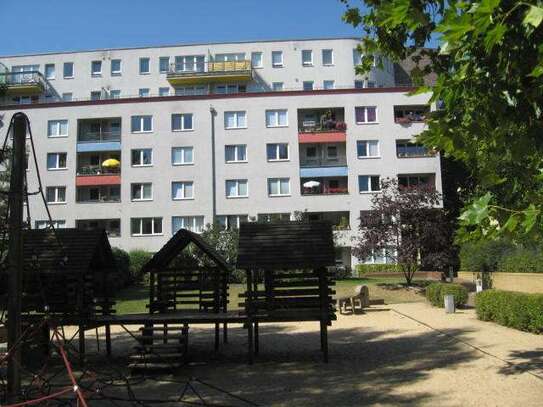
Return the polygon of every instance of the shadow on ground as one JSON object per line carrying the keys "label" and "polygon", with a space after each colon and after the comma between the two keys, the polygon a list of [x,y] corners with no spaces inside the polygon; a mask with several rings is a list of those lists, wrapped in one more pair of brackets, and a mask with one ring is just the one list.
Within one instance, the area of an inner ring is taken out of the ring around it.
{"label": "shadow on ground", "polygon": [[543,379],[543,348],[542,348],[530,351],[517,351],[510,353],[507,359],[511,364],[507,365],[500,369],[500,373],[507,375],[523,373],[527,371],[531,371],[542,379]]}

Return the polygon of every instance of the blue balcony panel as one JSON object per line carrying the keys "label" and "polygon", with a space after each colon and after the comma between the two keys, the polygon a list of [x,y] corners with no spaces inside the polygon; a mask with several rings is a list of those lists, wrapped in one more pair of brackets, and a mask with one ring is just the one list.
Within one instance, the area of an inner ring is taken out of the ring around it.
{"label": "blue balcony panel", "polygon": [[348,166],[340,166],[336,167],[327,167],[305,168],[300,168],[300,178],[325,177],[329,177],[348,176]]}
{"label": "blue balcony panel", "polygon": [[121,151],[121,142],[86,142],[84,143],[77,143],[77,152],[90,152],[111,151]]}

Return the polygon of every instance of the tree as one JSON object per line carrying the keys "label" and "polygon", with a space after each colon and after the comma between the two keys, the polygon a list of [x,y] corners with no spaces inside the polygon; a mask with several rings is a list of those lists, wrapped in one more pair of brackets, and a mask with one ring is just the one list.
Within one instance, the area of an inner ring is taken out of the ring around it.
{"label": "tree", "polygon": [[379,251],[384,251],[389,258],[399,265],[408,285],[410,286],[415,272],[420,270],[422,266],[430,266],[435,269],[444,269],[450,262],[450,250],[448,225],[443,210],[439,208],[441,197],[439,193],[433,189],[423,186],[404,188],[399,187],[396,180],[386,179],[381,182],[381,192],[372,196],[372,209],[360,218],[359,234],[355,238],[353,253],[360,261],[364,261]]}
{"label": "tree", "polygon": [[[365,8],[351,7],[349,0],[341,0],[348,6],[343,20],[361,29],[365,35],[361,48],[365,56],[358,70],[363,73],[370,69],[374,54],[379,65],[381,54],[397,62],[409,58],[417,64],[410,74],[417,85],[422,85],[424,74],[435,73],[438,80],[432,88],[420,87],[418,91],[431,93],[431,101],[440,103],[443,108],[432,113],[428,121],[428,130],[420,134],[419,141],[465,163],[477,183],[470,205],[466,207],[461,217],[460,239],[473,239],[493,237],[505,234],[522,237],[527,235],[540,240],[543,235],[543,126],[543,5],[540,0],[477,0],[473,1],[451,0],[370,0],[364,1]],[[431,39],[439,39],[440,46],[436,49],[423,49]],[[426,65],[421,64],[425,56],[432,62]]]}
{"label": "tree", "polygon": [[213,224],[207,224],[201,235],[202,238],[220,254],[223,256],[227,263],[231,264],[235,264],[237,257],[237,253],[239,238],[239,231],[236,229],[232,229],[224,230],[218,222]]}

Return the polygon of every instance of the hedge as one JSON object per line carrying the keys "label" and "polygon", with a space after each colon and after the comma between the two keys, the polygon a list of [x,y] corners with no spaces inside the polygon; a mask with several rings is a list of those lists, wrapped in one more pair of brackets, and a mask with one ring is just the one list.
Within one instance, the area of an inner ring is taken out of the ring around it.
{"label": "hedge", "polygon": [[529,249],[520,247],[509,253],[508,255],[503,257],[496,271],[500,272],[521,273],[543,273],[543,254],[540,249]]}
{"label": "hedge", "polygon": [[460,259],[460,266],[461,270],[476,272],[490,272],[497,271],[498,267],[504,257],[514,250],[514,246],[511,242],[504,240],[497,240],[495,241],[483,241],[466,243],[461,247],[459,255]]}
{"label": "hedge", "polygon": [[476,313],[479,319],[485,321],[492,321],[504,326],[534,333],[543,333],[543,294],[530,294],[497,290],[486,290],[477,294],[475,298]]}
{"label": "hedge", "polygon": [[468,290],[463,286],[459,284],[445,283],[432,283],[426,287],[426,297],[431,304],[438,307],[444,307],[444,296],[451,294],[454,296],[454,302],[456,307],[465,305],[468,299]]}
{"label": "hedge", "polygon": [[395,272],[402,272],[398,264],[359,264],[355,266],[359,277],[365,274],[372,273]]}
{"label": "hedge", "polygon": [[128,254],[130,258],[130,271],[133,281],[139,282],[143,280],[143,274],[142,269],[145,264],[152,258],[153,254],[147,251],[139,249],[137,249],[129,252]]}

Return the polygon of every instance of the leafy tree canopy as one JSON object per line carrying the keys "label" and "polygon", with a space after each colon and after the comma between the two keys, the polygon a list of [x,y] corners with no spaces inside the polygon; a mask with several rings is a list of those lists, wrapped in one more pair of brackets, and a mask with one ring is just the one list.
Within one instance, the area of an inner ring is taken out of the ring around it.
{"label": "leafy tree canopy", "polygon": [[[367,72],[371,67],[373,55],[384,55],[395,61],[411,58],[418,65],[410,72],[419,92],[431,92],[431,102],[438,102],[441,108],[432,113],[428,121],[428,130],[419,135],[419,140],[431,147],[436,147],[446,155],[465,162],[477,184],[472,202],[465,209],[460,218],[459,240],[475,239],[509,235],[516,238],[542,239],[543,232],[543,2],[539,0],[518,1],[510,0],[482,0],[472,1],[448,0],[364,0],[362,9],[353,5],[354,1],[340,0],[348,6],[343,19],[356,27],[361,27],[364,34],[361,49],[364,56],[359,72]],[[438,78],[432,89],[423,86],[423,76],[434,72]],[[432,38],[439,38],[440,47],[436,49],[424,48]],[[420,64],[422,57],[430,58],[431,64]]]}

